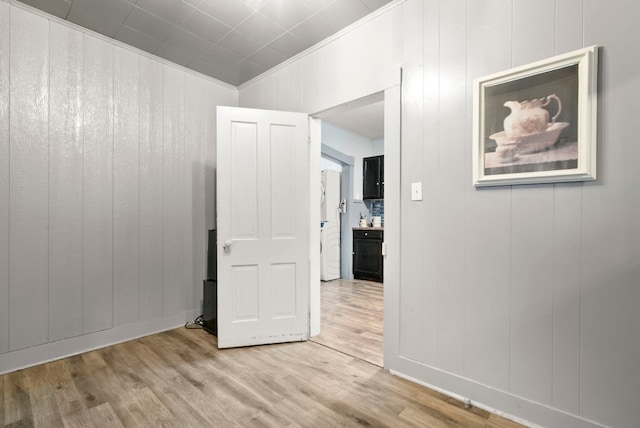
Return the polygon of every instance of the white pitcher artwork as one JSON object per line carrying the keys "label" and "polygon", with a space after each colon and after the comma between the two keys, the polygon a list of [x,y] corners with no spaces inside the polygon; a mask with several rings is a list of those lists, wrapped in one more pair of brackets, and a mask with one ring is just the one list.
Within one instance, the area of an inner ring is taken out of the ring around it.
{"label": "white pitcher artwork", "polygon": [[[569,126],[569,122],[555,122],[562,111],[562,101],[555,93],[545,97],[528,101],[507,101],[503,105],[511,109],[511,113],[504,119],[504,130],[488,136],[497,142],[496,157],[501,163],[514,162],[520,154],[536,153],[547,149],[555,144],[562,130]],[[558,112],[549,120],[549,113],[545,107],[553,101],[557,102]]]}

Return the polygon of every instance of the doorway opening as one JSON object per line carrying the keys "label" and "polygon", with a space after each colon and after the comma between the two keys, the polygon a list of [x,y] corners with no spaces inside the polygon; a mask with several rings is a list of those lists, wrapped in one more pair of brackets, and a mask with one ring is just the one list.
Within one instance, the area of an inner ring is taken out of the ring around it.
{"label": "doorway opening", "polygon": [[[322,119],[322,137],[320,166],[322,179],[321,190],[323,194],[321,206],[321,333],[310,340],[378,366],[383,366],[384,273],[383,266],[384,204],[384,192],[373,197],[364,191],[367,187],[365,171],[368,160],[375,158],[379,161],[384,162],[384,92],[380,92],[318,113],[315,117]],[[379,173],[378,183],[384,190],[384,168]]]}

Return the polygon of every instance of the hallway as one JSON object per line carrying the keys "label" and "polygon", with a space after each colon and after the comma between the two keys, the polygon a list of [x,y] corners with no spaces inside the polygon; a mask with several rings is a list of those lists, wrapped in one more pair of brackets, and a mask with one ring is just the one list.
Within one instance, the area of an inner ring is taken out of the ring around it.
{"label": "hallway", "polygon": [[321,334],[310,340],[345,354],[382,367],[383,363],[383,283],[360,280],[338,280],[323,282],[321,286]]}

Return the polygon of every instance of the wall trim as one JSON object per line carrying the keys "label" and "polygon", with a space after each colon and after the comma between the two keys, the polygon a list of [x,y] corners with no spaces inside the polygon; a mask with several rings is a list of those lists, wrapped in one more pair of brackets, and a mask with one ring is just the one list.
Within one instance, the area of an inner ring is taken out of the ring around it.
{"label": "wall trim", "polygon": [[390,369],[390,373],[439,392],[461,401],[470,400],[471,404],[492,413],[532,428],[552,427],[563,428],[607,428],[607,426],[519,396],[487,386],[455,374],[450,373],[400,356],[397,361],[402,368]]}
{"label": "wall trim", "polygon": [[38,365],[110,346],[183,326],[186,320],[191,320],[194,311],[190,310],[168,316],[117,327],[89,334],[61,340],[5,353],[0,355],[0,375]]}

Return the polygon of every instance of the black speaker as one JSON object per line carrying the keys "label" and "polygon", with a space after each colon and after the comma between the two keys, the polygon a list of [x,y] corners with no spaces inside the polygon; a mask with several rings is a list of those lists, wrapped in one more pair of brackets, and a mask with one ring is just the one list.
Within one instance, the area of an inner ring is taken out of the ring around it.
{"label": "black speaker", "polygon": [[217,233],[215,229],[213,229],[208,231],[207,261],[207,279],[217,281]]}
{"label": "black speaker", "polygon": [[211,280],[205,280],[204,282],[203,301],[203,329],[217,336],[217,281]]}
{"label": "black speaker", "polygon": [[208,231],[207,262],[207,278],[203,283],[203,328],[210,333],[217,335],[217,234],[215,229]]}

